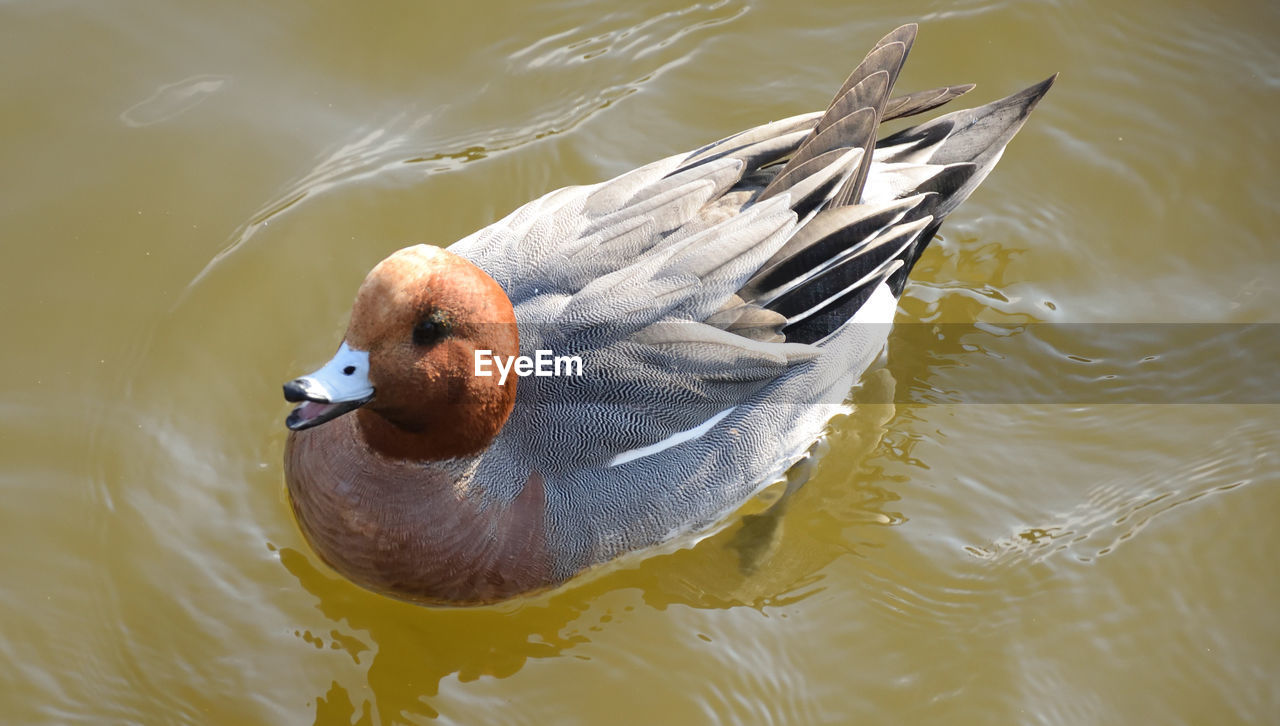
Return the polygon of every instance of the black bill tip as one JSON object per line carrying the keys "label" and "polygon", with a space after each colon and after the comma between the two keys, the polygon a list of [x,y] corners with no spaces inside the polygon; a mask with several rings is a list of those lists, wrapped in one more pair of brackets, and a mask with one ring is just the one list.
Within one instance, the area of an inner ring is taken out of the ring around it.
{"label": "black bill tip", "polygon": [[284,384],[283,389],[284,397],[286,401],[294,403],[305,401],[308,399],[303,379],[295,379]]}

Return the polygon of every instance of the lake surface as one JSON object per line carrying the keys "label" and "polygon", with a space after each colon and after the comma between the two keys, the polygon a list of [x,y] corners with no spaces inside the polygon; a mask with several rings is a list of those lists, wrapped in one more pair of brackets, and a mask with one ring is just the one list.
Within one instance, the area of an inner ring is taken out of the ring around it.
{"label": "lake surface", "polygon": [[[308,3],[0,1],[0,230],[4,355],[0,357],[0,623],[0,710],[6,723],[453,724],[992,724],[1274,723],[1280,711],[1280,409],[1278,405],[1280,5],[1267,2],[786,2]],[[912,20],[922,27],[899,90],[978,82],[963,104],[986,103],[1061,70],[1062,76],[981,190],[949,219],[907,287],[888,357],[851,396],[857,410],[838,420],[775,531],[749,516],[693,547],[620,566],[531,601],[477,610],[420,609],[365,592],[339,578],[312,555],[292,521],[282,479],[283,381],[318,366],[337,346],[357,283],[386,253],[411,242],[450,243],[555,187],[594,182],[755,124],[822,107],[865,51],[890,28]]]}

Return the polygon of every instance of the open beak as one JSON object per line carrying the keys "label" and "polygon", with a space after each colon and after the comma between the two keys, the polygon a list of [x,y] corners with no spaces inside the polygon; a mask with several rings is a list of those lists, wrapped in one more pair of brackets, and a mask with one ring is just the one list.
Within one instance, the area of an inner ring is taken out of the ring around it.
{"label": "open beak", "polygon": [[369,378],[369,352],[352,349],[344,342],[332,359],[317,371],[284,384],[284,396],[287,401],[301,403],[287,416],[286,425],[291,430],[298,431],[317,426],[351,411],[372,400],[375,392]]}

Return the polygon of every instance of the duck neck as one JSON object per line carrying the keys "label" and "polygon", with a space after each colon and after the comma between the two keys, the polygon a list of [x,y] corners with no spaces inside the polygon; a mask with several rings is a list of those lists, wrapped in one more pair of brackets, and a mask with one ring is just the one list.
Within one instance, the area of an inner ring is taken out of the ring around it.
{"label": "duck neck", "polygon": [[470,404],[443,404],[429,412],[433,414],[419,423],[406,425],[388,418],[378,411],[362,409],[355,412],[360,437],[369,448],[388,459],[427,462],[462,458],[476,455],[488,447],[505,422],[510,410],[489,411],[487,407]]}

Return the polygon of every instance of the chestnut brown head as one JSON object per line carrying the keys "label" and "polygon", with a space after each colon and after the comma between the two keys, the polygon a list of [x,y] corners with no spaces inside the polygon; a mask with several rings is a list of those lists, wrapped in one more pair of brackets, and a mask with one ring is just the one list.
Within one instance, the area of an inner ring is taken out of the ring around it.
{"label": "chestnut brown head", "polygon": [[477,350],[497,356],[518,356],[519,340],[513,307],[499,284],[473,263],[438,247],[419,245],[397,251],[373,268],[359,288],[343,344],[332,360],[316,372],[285,384],[285,399],[304,402],[290,415],[288,426],[298,432],[358,408],[360,430],[369,446],[390,457],[429,460],[463,456],[482,450],[500,430],[515,402],[516,377],[476,376],[475,363]]}

